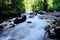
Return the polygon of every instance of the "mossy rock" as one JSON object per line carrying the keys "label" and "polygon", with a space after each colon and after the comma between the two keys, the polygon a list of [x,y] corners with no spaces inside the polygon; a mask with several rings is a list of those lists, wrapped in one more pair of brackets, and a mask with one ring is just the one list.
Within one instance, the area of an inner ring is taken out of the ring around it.
{"label": "mossy rock", "polygon": [[56,20],[56,21],[52,23],[55,24],[59,26],[60,26],[60,20]]}

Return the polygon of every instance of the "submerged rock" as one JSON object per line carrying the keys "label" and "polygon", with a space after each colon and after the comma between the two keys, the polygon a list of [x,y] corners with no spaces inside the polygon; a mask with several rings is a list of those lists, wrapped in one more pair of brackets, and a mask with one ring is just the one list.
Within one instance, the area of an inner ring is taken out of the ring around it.
{"label": "submerged rock", "polygon": [[35,16],[32,15],[30,16],[29,17],[29,18],[33,18]]}
{"label": "submerged rock", "polygon": [[27,21],[27,23],[33,23],[31,21]]}
{"label": "submerged rock", "polygon": [[15,27],[14,23],[13,25],[8,28],[12,28]]}

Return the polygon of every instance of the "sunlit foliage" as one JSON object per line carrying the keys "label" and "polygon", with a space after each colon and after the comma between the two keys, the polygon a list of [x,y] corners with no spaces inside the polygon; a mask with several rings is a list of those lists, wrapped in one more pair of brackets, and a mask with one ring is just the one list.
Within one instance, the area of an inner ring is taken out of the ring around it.
{"label": "sunlit foliage", "polygon": [[6,14],[13,13],[21,12],[30,11],[37,11],[42,10],[49,11],[56,10],[60,11],[60,0],[0,0],[0,15],[2,13]]}
{"label": "sunlit foliage", "polygon": [[47,11],[55,10],[53,8],[53,0],[47,0],[47,1],[48,6]]}
{"label": "sunlit foliage", "polygon": [[32,7],[31,7],[35,0],[24,0],[25,8],[26,11],[32,11]]}
{"label": "sunlit foliage", "polygon": [[35,0],[33,5],[32,6],[32,10],[35,11],[42,10],[43,8],[43,0]]}

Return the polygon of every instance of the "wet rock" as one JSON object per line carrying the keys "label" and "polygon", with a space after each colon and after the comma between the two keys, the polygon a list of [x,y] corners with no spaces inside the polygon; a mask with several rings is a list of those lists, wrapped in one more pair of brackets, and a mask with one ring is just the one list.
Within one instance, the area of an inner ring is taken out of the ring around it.
{"label": "wet rock", "polygon": [[37,15],[37,13],[36,12],[32,12],[32,13],[29,14],[31,15]]}
{"label": "wet rock", "polygon": [[56,39],[60,40],[60,28],[56,28],[54,31],[56,35]]}
{"label": "wet rock", "polygon": [[10,25],[12,25],[11,23]]}
{"label": "wet rock", "polygon": [[50,25],[48,25],[45,29],[45,30],[49,30],[50,29]]}
{"label": "wet rock", "polygon": [[7,26],[7,24],[4,24],[4,26]]}
{"label": "wet rock", "polygon": [[39,16],[39,19],[44,19],[46,17],[42,16]]}
{"label": "wet rock", "polygon": [[8,28],[12,28],[15,27],[14,23],[13,25]]}
{"label": "wet rock", "polygon": [[48,38],[53,39],[60,40],[60,27],[57,28],[57,27],[54,28],[50,30],[47,30],[48,36]]}
{"label": "wet rock", "polygon": [[18,24],[24,22],[26,20],[26,16],[24,14],[24,17],[23,15],[21,19],[17,18],[14,20],[14,24]]}
{"label": "wet rock", "polygon": [[33,23],[31,21],[27,21],[27,23]]}
{"label": "wet rock", "polygon": [[57,21],[54,21],[53,24],[56,24]]}
{"label": "wet rock", "polygon": [[52,30],[50,29],[55,28],[55,25],[51,24],[49,25],[44,29],[47,30]]}
{"label": "wet rock", "polygon": [[24,15],[21,20],[22,20],[23,23],[26,19],[26,16]]}
{"label": "wet rock", "polygon": [[11,20],[8,21],[11,22]]}
{"label": "wet rock", "polygon": [[20,19],[16,18],[14,21],[14,24],[19,24],[20,22],[19,23]]}
{"label": "wet rock", "polygon": [[50,30],[47,30],[48,36],[48,38],[52,39],[56,39],[56,35],[52,34]]}
{"label": "wet rock", "polygon": [[60,20],[55,20],[57,21],[53,22],[53,24],[60,26]]}
{"label": "wet rock", "polygon": [[37,14],[42,14],[47,15],[47,12],[42,10],[37,12],[39,13]]}
{"label": "wet rock", "polygon": [[35,16],[29,16],[29,18],[33,18]]}
{"label": "wet rock", "polygon": [[2,25],[0,25],[0,33],[3,32],[4,28],[4,26]]}
{"label": "wet rock", "polygon": [[50,13],[50,15],[58,17],[60,16],[60,12],[58,12],[55,10],[54,12]]}

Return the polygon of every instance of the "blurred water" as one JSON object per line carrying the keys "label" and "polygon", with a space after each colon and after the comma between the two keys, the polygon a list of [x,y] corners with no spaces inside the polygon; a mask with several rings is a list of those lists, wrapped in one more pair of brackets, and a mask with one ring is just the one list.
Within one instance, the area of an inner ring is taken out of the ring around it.
{"label": "blurred water", "polygon": [[[27,20],[24,22],[17,25],[16,26],[15,28],[12,28],[4,31],[0,36],[0,40],[43,40],[43,39],[45,32],[44,28],[48,25],[53,22],[53,20],[47,19],[39,19],[39,18],[38,14],[37,16],[34,16],[34,18],[29,18],[30,15],[28,14],[29,15],[25,15],[27,16]],[[31,21],[33,23],[29,23],[28,25],[27,21]],[[49,21],[50,21],[50,22],[49,23]],[[8,26],[9,26],[9,25],[8,24]]]}

